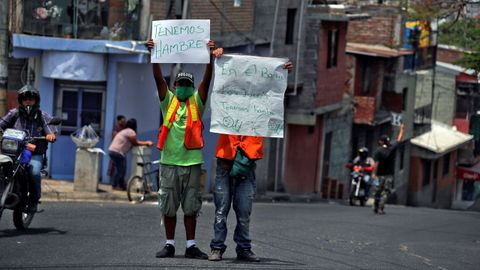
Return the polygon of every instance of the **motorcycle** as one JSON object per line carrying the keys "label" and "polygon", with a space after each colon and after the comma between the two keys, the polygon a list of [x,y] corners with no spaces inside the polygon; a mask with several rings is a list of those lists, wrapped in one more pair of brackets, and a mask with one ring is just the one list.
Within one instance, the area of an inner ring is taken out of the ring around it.
{"label": "motorcycle", "polygon": [[[36,146],[30,142],[37,140],[46,140],[46,136],[38,137],[34,137],[28,136],[26,132],[18,129],[9,128],[4,131],[1,141],[0,168],[0,220],[5,209],[13,210],[13,218],[14,224],[17,230],[26,230],[32,221],[35,213],[27,210],[29,200],[29,196],[33,191],[33,180],[29,172],[28,166]],[[61,119],[53,117],[48,123],[48,125],[60,125]]]}
{"label": "motorcycle", "polygon": [[366,167],[359,165],[354,165],[352,169],[351,176],[351,185],[350,190],[349,203],[352,207],[358,201],[361,206],[365,206],[365,203],[368,197],[367,190],[368,189],[367,185],[369,184],[368,177],[369,177],[368,172],[372,172],[372,167]]}

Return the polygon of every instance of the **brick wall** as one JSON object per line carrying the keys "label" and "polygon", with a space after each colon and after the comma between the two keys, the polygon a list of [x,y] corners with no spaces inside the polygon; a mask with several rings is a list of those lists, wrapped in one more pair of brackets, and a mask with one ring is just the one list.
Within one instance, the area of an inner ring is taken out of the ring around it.
{"label": "brick wall", "polygon": [[252,31],[254,11],[254,0],[241,0],[241,7],[233,7],[233,1],[214,0],[213,2],[219,10],[220,9],[228,19],[229,23],[222,17],[219,11],[209,1],[201,0],[191,0],[191,19],[211,19],[211,33],[214,34],[227,33],[236,32],[232,26],[232,25],[242,33],[249,33]]}
{"label": "brick wall", "polygon": [[[150,5],[150,12],[154,20],[166,19],[167,18],[167,14],[169,7],[169,1],[161,0],[151,0]],[[171,14],[175,15],[175,3],[173,2],[172,12]]]}
{"label": "brick wall", "polygon": [[286,152],[285,155],[288,161],[285,163],[284,184],[287,192],[294,194],[311,193],[316,192],[318,187],[319,160],[320,158],[322,136],[323,132],[323,119],[320,115],[315,126],[295,125],[288,125]]}
{"label": "brick wall", "polygon": [[[322,22],[320,45],[318,49],[320,56],[318,60],[317,70],[317,92],[315,102],[317,106],[324,106],[341,102],[345,88],[346,66],[346,55],[345,51],[346,45],[346,41],[347,23],[343,22]],[[334,29],[339,30],[338,39],[337,64],[333,67],[327,68],[328,42],[328,31]]]}
{"label": "brick wall", "polygon": [[396,16],[377,16],[367,20],[351,21],[349,24],[347,38],[348,42],[362,43],[367,44],[378,45],[382,45],[390,47],[394,45],[396,40],[395,36],[395,32]]}
{"label": "brick wall", "polygon": [[458,60],[462,57],[462,52],[458,50],[438,47],[437,52],[437,61],[448,63],[453,63]]}

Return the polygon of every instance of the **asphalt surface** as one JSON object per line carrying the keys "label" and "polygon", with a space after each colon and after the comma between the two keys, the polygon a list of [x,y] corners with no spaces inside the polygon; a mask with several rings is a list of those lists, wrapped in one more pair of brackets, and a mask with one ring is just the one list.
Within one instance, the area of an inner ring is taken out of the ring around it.
{"label": "asphalt surface", "polygon": [[[42,213],[37,214],[28,232],[16,232],[11,219],[11,211],[5,212],[0,223],[0,269],[219,269],[443,269],[480,269],[480,213],[394,206],[387,205],[387,214],[383,216],[374,215],[369,207],[354,207],[324,203],[255,203],[252,215],[251,230],[253,249],[263,260],[259,263],[243,263],[235,260],[235,245],[232,239],[235,222],[233,211],[229,217],[229,233],[227,243],[228,247],[223,261],[213,262],[183,258],[185,239],[182,218],[178,219],[176,238],[176,258],[157,259],[154,254],[164,245],[164,232],[156,205],[150,204],[135,205],[124,203],[98,202],[44,202],[41,207]],[[209,243],[211,238],[214,208],[211,203],[205,203],[198,221],[197,232],[198,246],[205,252],[209,251]]]}

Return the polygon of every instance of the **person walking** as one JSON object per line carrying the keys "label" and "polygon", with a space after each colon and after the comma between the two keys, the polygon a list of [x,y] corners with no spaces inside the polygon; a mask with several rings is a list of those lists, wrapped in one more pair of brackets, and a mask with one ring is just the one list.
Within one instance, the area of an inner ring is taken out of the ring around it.
{"label": "person walking", "polygon": [[[255,162],[263,158],[263,138],[255,136],[245,136],[220,134],[218,140],[216,148],[217,166],[216,171],[214,197],[215,208],[214,229],[214,236],[210,243],[211,253],[208,258],[211,261],[220,261],[227,247],[225,244],[227,233],[227,219],[232,203],[236,216],[236,226],[233,237],[236,244],[237,259],[250,262],[259,262],[260,260],[251,249],[251,242],[249,229],[253,200],[256,193]],[[290,73],[293,68],[293,63],[289,60],[284,66]]]}
{"label": "person walking", "polygon": [[[197,216],[201,208],[201,166],[203,162],[202,149],[203,145],[201,117],[204,111],[212,75],[213,57],[222,55],[223,49],[215,49],[214,41],[209,41],[207,45],[210,50],[210,63],[206,65],[203,78],[198,87],[198,91],[194,91],[195,87],[193,74],[183,71],[177,74],[175,78],[173,92],[169,89],[163,76],[160,64],[152,63],[153,73],[156,84],[161,109],[164,119],[159,136],[157,147],[161,152],[160,184],[159,193],[159,207],[161,211],[162,220],[165,228],[166,238],[165,246],[155,256],[159,258],[175,257],[175,232],[177,220],[177,210],[181,204],[184,215],[183,219],[186,235],[186,247],[184,256],[188,258],[207,259],[207,255],[197,247],[195,237]],[[153,40],[151,38],[147,43],[147,48],[151,51],[154,46]]]}
{"label": "person walking", "polygon": [[111,143],[108,149],[108,153],[110,158],[115,165],[116,170],[112,180],[112,188],[115,190],[126,190],[126,185],[124,179],[126,171],[126,156],[133,146],[146,146],[150,147],[153,145],[152,141],[141,141],[137,139],[136,130],[137,132],[137,123],[136,119],[132,118],[127,121],[125,129],[121,130],[114,138]]}
{"label": "person walking", "polygon": [[392,188],[395,170],[395,159],[396,149],[401,141],[403,140],[404,132],[404,125],[403,122],[400,126],[400,130],[395,142],[391,142],[389,135],[382,135],[378,141],[379,146],[374,153],[374,166],[372,176],[374,180],[375,189],[373,194],[374,196],[374,201],[373,210],[375,214],[385,214],[384,207]]}

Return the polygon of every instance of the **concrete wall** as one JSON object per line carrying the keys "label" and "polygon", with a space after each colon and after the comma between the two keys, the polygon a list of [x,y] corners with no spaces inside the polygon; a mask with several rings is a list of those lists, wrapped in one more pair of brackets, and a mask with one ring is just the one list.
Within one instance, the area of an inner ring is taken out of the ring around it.
{"label": "concrete wall", "polygon": [[[350,160],[351,155],[352,121],[352,112],[349,110],[344,110],[331,113],[326,115],[325,128],[325,134],[332,131],[332,136],[331,153],[329,159],[330,161],[328,178],[338,180],[339,182],[344,184],[344,190],[343,192],[344,196],[349,193],[347,191],[349,186],[350,176],[350,171],[345,166]],[[329,147],[325,145],[324,148]],[[323,156],[319,157],[323,159]]]}
{"label": "concrete wall", "polygon": [[418,71],[416,72],[417,76],[416,93],[415,105],[415,109],[429,105],[432,103],[432,95],[431,97],[432,89],[432,71],[430,70],[421,70],[423,71]]}
{"label": "concrete wall", "polygon": [[449,73],[443,72],[437,69],[436,73],[434,95],[434,104],[432,112],[432,118],[448,125],[452,125],[454,116],[455,116],[456,96],[455,92],[456,86],[456,82],[455,75]]}

